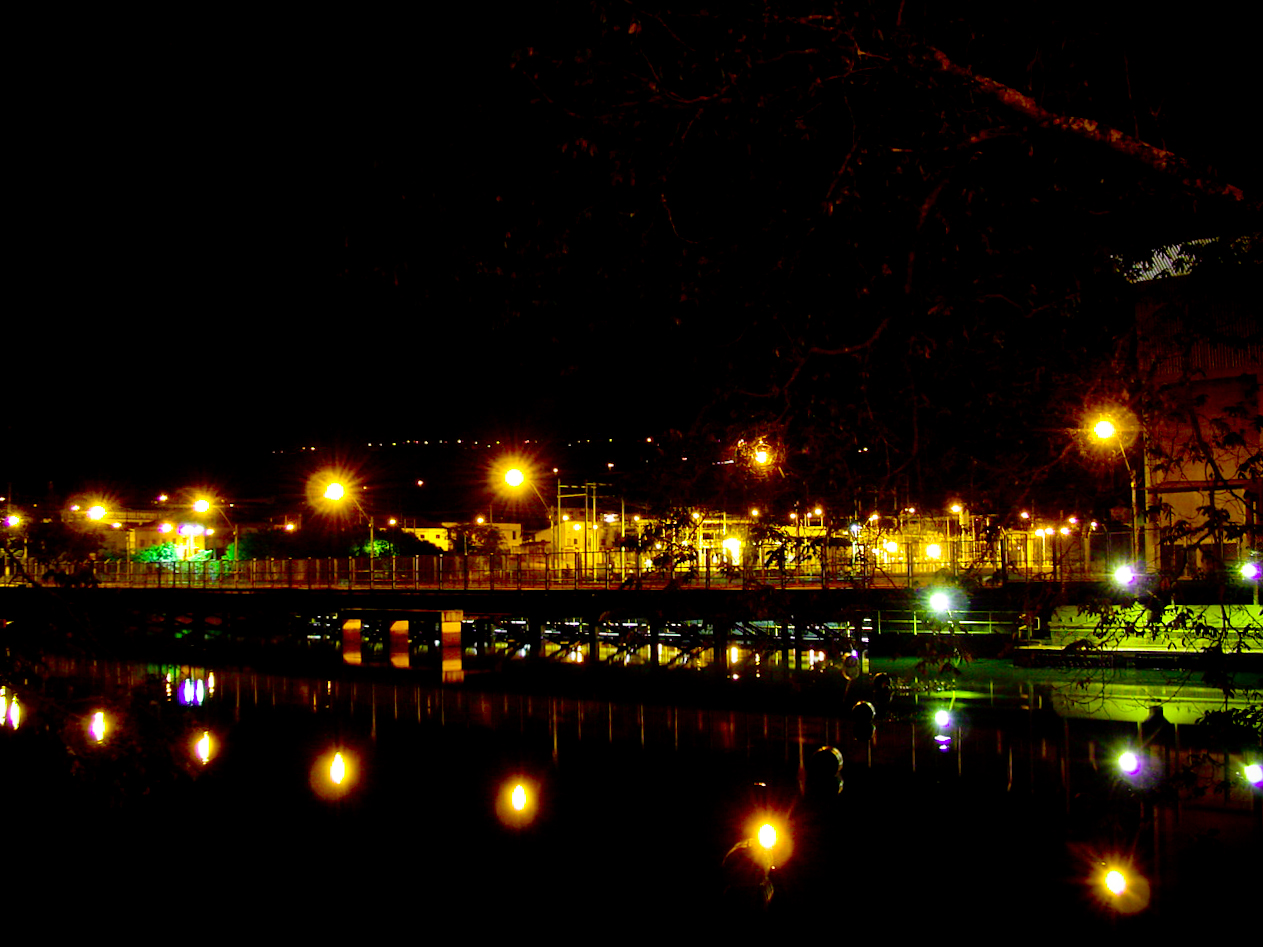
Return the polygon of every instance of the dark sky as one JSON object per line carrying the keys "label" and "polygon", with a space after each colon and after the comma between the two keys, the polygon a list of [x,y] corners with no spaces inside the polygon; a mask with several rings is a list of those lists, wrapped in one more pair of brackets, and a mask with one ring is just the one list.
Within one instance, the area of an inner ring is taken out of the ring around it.
{"label": "dark sky", "polygon": [[[48,481],[123,480],[161,471],[223,478],[266,467],[272,451],[316,442],[328,448],[392,439],[458,437],[521,439],[610,433],[633,438],[690,425],[713,391],[698,349],[741,333],[740,313],[711,311],[688,323],[668,311],[675,290],[635,297],[686,248],[664,218],[643,244],[607,248],[647,271],[597,297],[549,271],[540,253],[511,254],[511,240],[549,241],[549,207],[609,209],[610,181],[560,166],[560,145],[586,132],[584,123],[545,101],[510,63],[515,49],[576,48],[594,31],[586,4],[534,4],[503,15],[481,8],[395,21],[362,17],[343,23],[224,23],[156,43],[140,42],[126,24],[82,25],[76,35],[38,42],[41,66],[22,78],[16,148],[24,159],[12,193],[19,208],[5,338],[4,480],[31,492]],[[1097,10],[1061,6],[968,42],[975,27],[960,19],[926,20],[927,34],[980,72],[1010,70],[1007,81],[1021,80],[1019,60],[1064,33],[1077,54],[1126,65],[1114,102],[1130,87],[1148,116],[1117,110],[1105,118],[1148,133],[1160,117],[1164,145],[1216,163],[1227,180],[1257,181],[1259,163],[1244,143],[1259,114],[1244,89],[1243,31],[1224,23],[1100,21]],[[508,233],[534,221],[537,233]],[[507,278],[495,265],[521,267]],[[908,22],[925,10],[909,4]]]}

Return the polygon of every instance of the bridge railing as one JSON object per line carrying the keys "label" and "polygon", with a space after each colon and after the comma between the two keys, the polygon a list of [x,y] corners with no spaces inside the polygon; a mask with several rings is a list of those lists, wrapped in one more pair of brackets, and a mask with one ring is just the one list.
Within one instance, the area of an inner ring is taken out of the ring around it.
{"label": "bridge railing", "polygon": [[[9,571],[5,581],[39,581],[46,585],[235,590],[243,591],[269,589],[426,590],[603,589],[644,588],[738,589],[756,587],[797,588],[901,588],[926,585],[937,575],[959,575],[967,570],[962,564],[917,564],[916,568],[887,569],[880,563],[859,557],[829,560],[823,570],[819,561],[731,565],[704,561],[670,571],[646,569],[636,556],[616,549],[591,552],[545,553],[540,552],[481,555],[448,554],[412,557],[219,560],[199,562],[144,563],[127,561],[92,561],[72,564],[25,561],[22,576]],[[1041,578],[1018,569],[1007,574],[1007,580],[1032,580]],[[974,573],[989,576],[996,568],[989,564]]]}

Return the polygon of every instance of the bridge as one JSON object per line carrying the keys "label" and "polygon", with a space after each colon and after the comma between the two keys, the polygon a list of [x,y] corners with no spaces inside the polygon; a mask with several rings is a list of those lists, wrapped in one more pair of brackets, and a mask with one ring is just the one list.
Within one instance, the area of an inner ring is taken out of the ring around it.
{"label": "bridge", "polygon": [[[930,607],[930,585],[950,585],[952,576],[940,573],[899,582],[883,575],[813,574],[786,570],[624,574],[604,560],[503,555],[362,559],[215,561],[166,563],[90,562],[74,568],[27,569],[21,577],[25,592],[0,590],[0,619],[47,619],[50,609],[65,609],[98,627],[126,625],[150,640],[246,647],[265,639],[274,647],[323,651],[346,664],[441,668],[444,679],[458,682],[468,668],[506,660],[706,669],[720,675],[853,671],[878,638],[891,650],[902,637],[914,638],[899,650],[960,652],[955,636],[991,635],[1000,643],[1027,646],[1038,660],[1094,638],[1077,602],[1109,596],[1099,583],[1032,581],[1018,573],[1002,585],[973,584],[967,594],[957,586],[946,608]],[[1200,650],[1205,644],[1149,626],[1132,635],[1126,649],[1154,660]],[[1233,616],[1232,626],[1257,627],[1258,614]],[[1148,625],[1141,608],[1132,624]],[[914,643],[926,634],[946,641]]]}

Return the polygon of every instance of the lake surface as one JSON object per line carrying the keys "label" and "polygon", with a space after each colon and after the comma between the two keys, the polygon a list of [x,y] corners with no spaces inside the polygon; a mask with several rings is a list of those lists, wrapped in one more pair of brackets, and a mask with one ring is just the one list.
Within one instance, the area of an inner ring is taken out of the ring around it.
{"label": "lake surface", "polygon": [[[521,676],[482,679],[448,689],[384,671],[323,678],[277,675],[237,668],[125,663],[50,656],[14,681],[21,721],[0,731],[6,839],[19,894],[95,924],[107,919],[142,932],[246,928],[268,936],[392,936],[406,924],[416,936],[540,935],[570,940],[673,933],[788,936],[811,932],[880,936],[1169,930],[1206,923],[1223,934],[1247,929],[1259,887],[1260,795],[1239,774],[1259,750],[1240,740],[1225,742],[1191,721],[1224,704],[1222,693],[1190,677],[1152,672],[1019,670],[997,661],[965,666],[951,687],[912,680],[907,662],[877,662],[897,683],[887,704],[866,679],[797,701],[792,689],[759,707],[757,682],[735,682],[724,710],[712,690],[697,701],[664,696],[645,676],[623,675],[607,690],[575,668],[578,685],[541,693]],[[766,912],[724,898],[723,854],[766,819],[777,822],[793,846],[772,876],[775,893]],[[844,790],[828,800],[803,797],[807,762],[823,743],[844,753]],[[1103,877],[1111,866],[1125,869],[1133,883],[1124,899],[1104,892]],[[851,710],[863,698],[877,705],[875,730]],[[1121,774],[1116,759],[1127,748],[1141,761],[1136,775]],[[328,772],[338,751],[348,774],[336,788]],[[529,796],[524,815],[512,809],[511,792],[521,784]],[[99,743],[88,727],[99,711],[108,728]],[[209,733],[210,761],[197,758],[197,743]],[[1162,702],[1166,721],[1150,716]]]}

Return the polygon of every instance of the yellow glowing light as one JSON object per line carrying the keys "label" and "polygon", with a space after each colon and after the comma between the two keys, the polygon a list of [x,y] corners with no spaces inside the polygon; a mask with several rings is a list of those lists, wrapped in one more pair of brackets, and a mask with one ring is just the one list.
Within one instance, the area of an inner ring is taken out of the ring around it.
{"label": "yellow glowing light", "polygon": [[326,486],[323,496],[327,499],[334,500],[339,500],[343,498],[345,494],[345,488],[341,483],[333,482]]}
{"label": "yellow glowing light", "polygon": [[769,823],[765,823],[759,828],[757,836],[760,844],[766,849],[770,849],[776,845],[777,839],[777,832],[774,826]]}
{"label": "yellow glowing light", "polygon": [[106,730],[104,712],[96,711],[89,729],[97,743],[103,742]]}
{"label": "yellow glowing light", "polygon": [[1104,882],[1108,890],[1115,895],[1120,895],[1125,891],[1127,886],[1125,877],[1121,871],[1114,869],[1107,872]]}
{"label": "yellow glowing light", "polygon": [[766,465],[770,460],[770,453],[765,449],[755,450],[754,457],[755,462],[760,465]]}
{"label": "yellow glowing light", "polygon": [[889,553],[893,554],[898,552],[899,547],[896,541],[890,540],[885,543],[883,548]]}
{"label": "yellow glowing light", "polygon": [[581,523],[574,523],[572,529],[575,531],[582,531],[583,527]]}
{"label": "yellow glowing light", "polygon": [[525,475],[520,469],[514,468],[505,473],[504,478],[506,484],[512,487],[517,487],[522,485],[525,481]]}
{"label": "yellow glowing light", "polygon": [[346,764],[342,755],[340,752],[336,752],[331,763],[329,771],[329,779],[336,785],[341,785],[346,777]]}
{"label": "yellow glowing light", "polygon": [[941,547],[937,544],[931,543],[925,547],[926,556],[930,559],[936,560],[941,558]]}
{"label": "yellow glowing light", "polygon": [[1103,419],[1096,424],[1093,429],[1094,434],[1099,438],[1103,440],[1107,440],[1115,436],[1116,432],[1115,425],[1107,419]]}
{"label": "yellow glowing light", "polygon": [[739,654],[737,646],[730,646],[729,658],[730,662],[736,664],[739,659]]}
{"label": "yellow glowing light", "polygon": [[526,791],[523,785],[520,783],[514,786],[511,795],[511,805],[515,811],[521,812],[525,809],[527,801]]}
{"label": "yellow glowing light", "polygon": [[211,753],[211,743],[210,736],[208,731],[204,731],[203,736],[196,742],[196,754],[198,759],[204,764],[208,763]]}
{"label": "yellow glowing light", "polygon": [[169,533],[173,531],[174,527],[171,523],[162,523],[158,528],[159,532],[164,533]]}
{"label": "yellow glowing light", "polygon": [[86,513],[87,517],[92,520],[97,521],[101,520],[106,515],[106,511],[101,505],[95,505],[88,509]]}
{"label": "yellow glowing light", "polygon": [[963,508],[961,504],[953,504],[950,508],[950,512],[958,514],[962,512]]}
{"label": "yellow glowing light", "polygon": [[[9,703],[7,717],[10,725],[14,730],[18,729],[21,718],[21,709],[16,695]],[[3,716],[3,711],[0,709],[0,716]],[[0,702],[4,699],[0,697]]]}
{"label": "yellow glowing light", "polygon": [[210,509],[210,502],[204,499],[197,499],[193,505],[194,512],[205,513]]}
{"label": "yellow glowing light", "polygon": [[1253,763],[1244,766],[1244,775],[1247,781],[1253,784],[1257,785],[1263,782],[1263,766]]}

